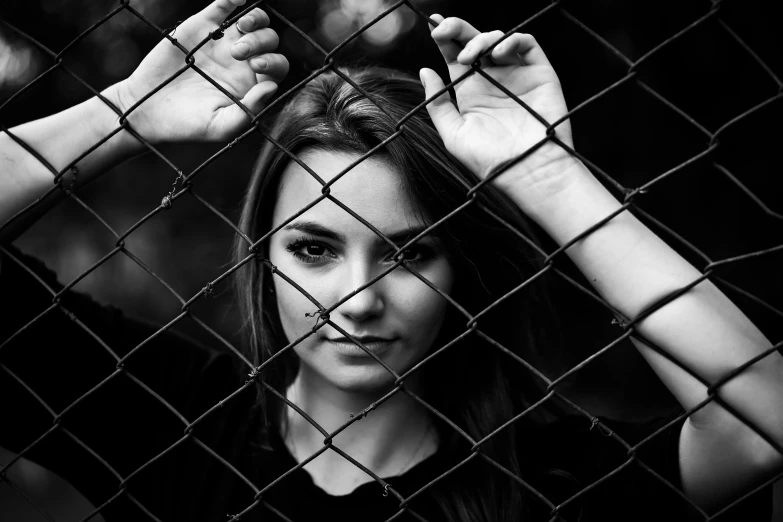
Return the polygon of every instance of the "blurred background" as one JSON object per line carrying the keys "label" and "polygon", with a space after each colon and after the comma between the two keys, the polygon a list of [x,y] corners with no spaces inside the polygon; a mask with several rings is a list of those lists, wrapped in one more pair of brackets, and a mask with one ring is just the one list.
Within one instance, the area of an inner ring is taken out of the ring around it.
{"label": "blurred background", "polygon": [[[626,188],[639,186],[706,150],[710,140],[689,121],[689,117],[711,132],[779,93],[783,68],[783,39],[770,0],[624,2],[620,0],[565,1],[552,8],[550,1],[411,0],[425,12],[462,17],[481,30],[508,29],[549,8],[523,28],[537,37],[560,76],[569,107],[575,107],[627,76],[628,65],[598,41],[601,37],[633,62],[719,6],[718,13],[644,60],[631,79],[580,109],[572,118],[576,149]],[[640,207],[717,261],[783,244],[783,195],[779,157],[781,103],[779,97],[761,110],[747,115],[721,133],[718,148],[659,183],[636,200]],[[128,236],[127,247],[187,300],[228,268],[233,230],[192,197],[185,197]],[[674,401],[629,344],[606,354],[565,383],[564,392],[595,415],[643,418],[671,410]],[[19,238],[14,245],[44,261],[66,284],[114,248],[115,238],[90,213],[67,199]],[[124,10],[79,41],[63,55],[64,65],[96,89],[102,89],[128,76],[160,36],[148,26]],[[117,232],[122,233],[160,204],[177,175],[156,155],[147,154],[125,163],[78,193]],[[446,76],[446,70],[424,22],[405,4],[346,45],[335,57],[338,63],[377,63],[416,73],[425,65]],[[132,314],[164,325],[180,312],[180,302],[129,258],[119,254],[79,282],[75,289]],[[0,19],[57,53],[119,4],[108,0],[2,0]],[[286,19],[328,51],[392,4],[384,0],[288,0],[269,2]],[[568,349],[559,363],[564,371],[609,343],[619,335],[610,315],[581,294],[560,286],[554,303],[562,315]],[[194,192],[236,223],[246,182],[263,138],[246,139],[228,154],[223,155],[195,179]],[[50,114],[89,98],[89,91],[62,71],[54,70],[0,109],[0,123],[8,127]],[[52,66],[54,60],[18,32],[0,23],[0,104]],[[783,311],[783,255],[779,252],[721,267],[718,276]],[[57,520],[77,520],[84,515],[82,500],[54,476],[29,461],[13,468],[41,501],[56,504]],[[281,52],[289,58],[291,71],[279,94],[323,64],[323,54],[275,16],[271,24],[281,37]],[[193,306],[193,313],[234,344],[240,345],[239,323],[230,288],[224,284]],[[131,0],[129,4],[162,28],[171,28],[207,3],[202,0]],[[727,291],[774,343],[783,337],[781,314],[737,293]],[[161,148],[164,155],[187,174],[222,147],[200,144]],[[38,514],[0,482],[0,514],[4,520],[42,520]],[[713,164],[721,164],[779,215],[769,215]],[[175,327],[209,344],[213,340],[187,319]],[[700,269],[707,263],[664,232],[663,236]],[[680,115],[636,83],[640,81],[685,112]],[[783,520],[783,507],[777,494],[775,520]],[[747,44],[747,49],[728,33],[721,20]]]}

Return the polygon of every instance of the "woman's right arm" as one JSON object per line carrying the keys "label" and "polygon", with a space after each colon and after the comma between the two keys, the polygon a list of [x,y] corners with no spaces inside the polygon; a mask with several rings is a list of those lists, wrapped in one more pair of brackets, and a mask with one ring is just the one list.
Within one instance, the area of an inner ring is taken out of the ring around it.
{"label": "woman's right arm", "polygon": [[[108,135],[118,127],[118,116],[99,98],[95,97],[54,115],[18,126],[0,135],[0,223],[4,223],[20,211],[45,194],[53,185],[54,175],[68,167],[80,155]],[[76,164],[78,185],[83,184],[133,155],[143,150],[141,144],[125,130],[121,131]],[[118,86],[114,85],[102,93],[109,101],[114,98]],[[45,165],[30,153],[19,141],[38,153],[50,165]],[[70,186],[73,181],[73,174],[69,171],[63,179],[65,186]],[[58,190],[47,203],[51,204],[61,198],[63,193]],[[9,239],[4,230],[2,236],[3,241]],[[12,229],[21,232],[17,226]],[[42,207],[50,206],[43,202]],[[29,218],[22,221],[30,223]]]}
{"label": "woman's right arm", "polygon": [[[71,167],[74,160],[120,127],[118,114],[99,98],[95,97],[62,112],[0,133],[0,242],[10,242],[63,194],[60,190],[10,223],[6,222],[41,197],[51,188],[56,174],[65,170],[64,184],[67,188],[74,180]],[[192,68],[188,68],[127,115],[127,120],[133,130],[153,144],[201,141],[223,141],[236,135],[250,120],[245,112]],[[195,65],[229,92],[254,114],[262,109],[288,71],[288,61],[281,55],[273,52],[278,44],[278,36],[269,26],[269,17],[260,9],[254,9],[239,20],[240,27],[248,34],[242,35],[234,24],[225,30],[224,37],[209,41],[194,55]],[[102,95],[123,114],[147,94],[166,82],[186,65],[185,54],[165,38],[147,56],[129,78],[106,89]],[[87,183],[117,164],[146,149],[129,131],[122,129],[105,143],[76,163],[76,187]],[[192,16],[176,28],[175,38],[185,48],[192,49],[220,25],[244,0],[215,0],[202,11]],[[23,142],[49,164],[44,164],[18,142]]]}

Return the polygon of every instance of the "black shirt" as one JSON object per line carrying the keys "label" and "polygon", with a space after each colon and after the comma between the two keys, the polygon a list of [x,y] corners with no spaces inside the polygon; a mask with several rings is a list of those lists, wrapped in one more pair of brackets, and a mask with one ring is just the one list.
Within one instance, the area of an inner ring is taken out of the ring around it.
{"label": "black shirt", "polygon": [[[258,413],[253,385],[247,386],[231,352],[211,349],[155,325],[125,317],[118,309],[99,305],[86,296],[67,291],[53,307],[51,290],[60,291],[55,276],[36,260],[12,251],[2,259],[0,274],[0,388],[2,424],[0,446],[23,455],[62,476],[91,501],[108,522],[124,520],[228,520],[227,515],[243,514],[242,520],[307,520],[385,521],[399,511],[399,493],[404,499],[446,472],[465,456],[446,455],[442,449],[398,477],[384,477],[394,491],[387,492],[378,482],[365,483],[346,496],[332,496],[315,486],[309,474],[298,465],[278,436],[271,440],[271,450],[260,447],[257,438]],[[656,471],[669,485],[644,470],[611,433],[594,426],[587,417],[568,416],[541,427],[519,455],[538,469],[562,470],[530,475],[530,485],[557,506],[584,489],[561,513],[566,520],[596,521],[621,520],[702,520],[679,492],[678,436],[683,420],[673,424],[639,449],[635,458]],[[741,503],[719,520],[766,521],[771,519],[771,490],[770,486]],[[660,418],[641,424],[600,419],[630,445],[640,441],[668,422]],[[427,490],[408,505],[417,515],[433,522],[446,519]],[[550,507],[529,494],[533,520],[550,520]],[[288,473],[259,497],[255,494]],[[417,520],[407,512],[396,520]],[[446,479],[430,487],[449,487]],[[486,463],[488,473],[499,472]]]}

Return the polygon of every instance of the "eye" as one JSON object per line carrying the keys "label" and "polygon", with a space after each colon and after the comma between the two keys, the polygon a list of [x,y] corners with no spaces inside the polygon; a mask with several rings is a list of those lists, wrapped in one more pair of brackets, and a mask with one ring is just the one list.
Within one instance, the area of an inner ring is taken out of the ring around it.
{"label": "eye", "polygon": [[305,263],[316,263],[321,261],[328,257],[330,253],[327,246],[320,242],[312,238],[303,237],[293,241],[284,247],[296,258]]}
{"label": "eye", "polygon": [[400,257],[403,261],[410,261],[415,259],[418,257],[419,253],[415,248],[407,248],[401,252]]}
{"label": "eye", "polygon": [[413,265],[421,263],[430,259],[435,256],[434,252],[430,248],[423,245],[412,245],[412,246],[403,250],[399,255],[400,259],[407,265]]}
{"label": "eye", "polygon": [[313,244],[304,246],[304,250],[307,255],[318,256],[323,255],[325,251],[325,247],[322,245]]}

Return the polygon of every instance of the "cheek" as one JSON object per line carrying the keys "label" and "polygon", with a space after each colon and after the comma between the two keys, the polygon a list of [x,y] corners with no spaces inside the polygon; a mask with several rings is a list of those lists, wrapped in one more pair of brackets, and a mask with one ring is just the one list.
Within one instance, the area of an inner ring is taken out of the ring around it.
{"label": "cheek", "polygon": [[[397,285],[398,291],[397,297],[398,309],[407,317],[407,323],[413,326],[418,326],[417,331],[423,333],[428,332],[432,334],[434,325],[439,325],[446,313],[449,304],[445,298],[414,276],[406,272],[405,283]],[[450,295],[453,284],[453,273],[447,262],[443,261],[427,270],[420,270],[420,274],[446,295]]]}
{"label": "cheek", "polygon": [[[278,310],[282,325],[289,342],[299,337],[312,329],[316,322],[318,313],[318,307],[297,289],[281,278],[276,276],[275,283],[275,292]],[[321,297],[318,289],[314,288],[300,277],[288,276],[318,301]]]}
{"label": "cheek", "polygon": [[[280,319],[285,333],[289,341],[298,338],[308,328],[307,324],[313,325],[314,318],[306,317],[305,313],[317,311],[317,307],[298,290],[278,274],[273,274],[273,278],[276,302]],[[291,262],[291,256],[280,246],[273,241],[270,250],[270,262],[276,266],[281,273],[312,295],[309,282],[303,279],[295,264]]]}

